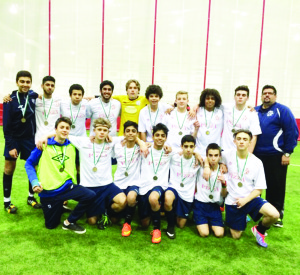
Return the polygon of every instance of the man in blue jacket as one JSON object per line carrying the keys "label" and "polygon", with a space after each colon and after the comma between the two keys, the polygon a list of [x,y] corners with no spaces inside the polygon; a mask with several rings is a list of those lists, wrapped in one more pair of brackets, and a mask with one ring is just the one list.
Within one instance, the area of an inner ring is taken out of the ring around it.
{"label": "man in blue jacket", "polygon": [[287,167],[290,163],[290,157],[294,149],[297,145],[297,140],[299,133],[295,119],[291,111],[288,107],[276,102],[277,94],[276,87],[269,85],[265,85],[262,90],[262,105],[255,107],[259,117],[262,133],[258,138],[254,152],[255,155],[263,162],[267,185],[266,196],[266,200],[270,202],[280,213],[280,219],[273,225],[279,227],[283,227],[283,217],[285,193],[286,183]]}

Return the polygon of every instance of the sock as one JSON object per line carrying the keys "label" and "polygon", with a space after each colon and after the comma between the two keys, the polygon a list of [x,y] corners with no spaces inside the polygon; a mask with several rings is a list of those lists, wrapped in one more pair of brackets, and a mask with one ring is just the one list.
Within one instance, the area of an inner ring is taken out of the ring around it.
{"label": "sock", "polygon": [[29,180],[29,197],[34,197],[34,192],[32,188],[32,186]]}
{"label": "sock", "polygon": [[153,229],[156,230],[154,229],[159,229],[160,231],[160,220],[161,222],[160,218],[161,220],[160,214],[160,210],[156,211],[151,210],[153,225]]}
{"label": "sock", "polygon": [[136,206],[133,207],[127,206],[126,211],[125,223],[128,223],[130,226],[133,216],[134,215]]}
{"label": "sock", "polygon": [[262,234],[264,235],[266,231],[267,230],[271,227],[267,227],[262,224],[262,221],[260,221],[257,227],[257,231]]}
{"label": "sock", "polygon": [[168,228],[169,226],[171,227],[175,227],[175,213],[173,209],[170,211],[166,211],[166,213],[165,211],[167,220],[168,224]]}
{"label": "sock", "polygon": [[12,187],[12,181],[13,175],[6,175],[4,172],[3,175],[3,186],[4,200],[4,204],[6,208],[10,203],[11,200],[10,199]]}
{"label": "sock", "polygon": [[76,178],[77,176],[77,185],[80,185],[80,174],[78,172]]}

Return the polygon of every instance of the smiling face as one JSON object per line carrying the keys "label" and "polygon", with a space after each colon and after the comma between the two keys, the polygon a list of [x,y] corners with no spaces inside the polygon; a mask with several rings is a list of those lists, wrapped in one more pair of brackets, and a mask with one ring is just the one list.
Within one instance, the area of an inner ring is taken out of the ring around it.
{"label": "smiling face", "polygon": [[51,97],[55,89],[55,83],[52,81],[46,81],[45,83],[41,85],[41,86],[43,90],[45,98],[46,97],[49,97],[47,96]]}
{"label": "smiling face", "polygon": [[186,94],[178,94],[176,98],[177,107],[180,109],[186,109],[188,104],[188,95]]}
{"label": "smiling face", "polygon": [[214,109],[215,105],[215,97],[212,95],[207,95],[205,98],[205,109],[208,111],[212,111]]}
{"label": "smiling face", "polygon": [[165,134],[163,130],[159,130],[157,131],[153,134],[153,136],[154,148],[159,150],[162,149],[163,146],[167,139],[167,135]]}
{"label": "smiling face", "polygon": [[241,90],[237,90],[239,91],[236,91],[234,98],[237,106],[243,106],[247,103],[246,102],[249,98],[247,94],[247,91]]}
{"label": "smiling face", "polygon": [[157,106],[159,101],[160,101],[160,99],[159,95],[155,94],[150,94],[148,100],[151,106],[151,107],[155,107]]}
{"label": "smiling face", "polygon": [[183,151],[183,155],[186,159],[190,159],[193,155],[195,149],[195,145],[194,142],[184,142],[184,143],[181,147]]}
{"label": "smiling face", "polygon": [[61,121],[57,126],[56,130],[55,128],[56,134],[57,139],[62,140],[63,140],[67,139],[70,131],[70,125],[67,123],[63,121]]}
{"label": "smiling face", "polygon": [[83,92],[80,90],[72,90],[72,93],[70,97],[71,97],[71,101],[73,105],[77,105],[82,101],[83,97]]}
{"label": "smiling face", "polygon": [[131,126],[129,126],[125,129],[124,134],[124,136],[127,141],[135,141],[138,135],[138,132],[135,127]]}
{"label": "smiling face", "polygon": [[19,77],[18,81],[16,82],[17,84],[19,93],[27,93],[31,87],[31,78],[29,77]]}
{"label": "smiling face", "polygon": [[109,85],[105,85],[100,92],[102,97],[105,102],[108,102],[110,99],[113,93],[112,87]]}

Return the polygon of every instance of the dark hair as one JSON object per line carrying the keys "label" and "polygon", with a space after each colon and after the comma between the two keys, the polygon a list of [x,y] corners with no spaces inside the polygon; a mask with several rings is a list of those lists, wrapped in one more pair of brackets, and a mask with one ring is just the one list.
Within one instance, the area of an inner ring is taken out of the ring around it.
{"label": "dark hair", "polygon": [[32,76],[30,72],[29,71],[21,70],[23,71],[19,71],[16,76],[16,82],[18,82],[19,78],[22,77],[29,77],[31,80],[32,83]]}
{"label": "dark hair", "polygon": [[267,89],[273,89],[275,95],[277,95],[277,91],[275,87],[271,85],[265,85],[262,89],[262,94],[264,90]]}
{"label": "dark hair", "polygon": [[238,86],[235,90],[235,94],[236,96],[236,92],[240,90],[248,92],[247,93],[247,97],[249,97],[249,90],[248,86],[244,85],[240,85],[242,86]]}
{"label": "dark hair", "polygon": [[55,129],[57,129],[59,123],[64,122],[69,124],[71,128],[72,122],[68,117],[61,117],[57,119],[55,123]]}
{"label": "dark hair", "polygon": [[69,91],[70,97],[72,94],[73,90],[81,90],[82,91],[82,95],[84,95],[84,88],[79,84],[74,84],[70,86]]}
{"label": "dark hair", "polygon": [[55,83],[55,78],[51,76],[45,76],[42,81],[42,85],[43,84],[48,81],[51,81]]}
{"label": "dark hair", "polygon": [[233,135],[234,139],[236,139],[236,136],[240,133],[245,133],[249,135],[251,141],[252,139],[252,132],[248,130],[244,129],[240,129],[236,130],[236,131]]}
{"label": "dark hair", "polygon": [[193,142],[195,146],[196,142],[195,138],[191,135],[185,135],[181,140],[181,145],[183,146],[185,142]]}
{"label": "dark hair", "polygon": [[206,156],[208,156],[208,151],[212,149],[213,150],[219,150],[219,154],[221,157],[221,147],[216,143],[211,143],[207,146],[206,151]]}
{"label": "dark hair", "polygon": [[149,99],[149,97],[151,94],[155,94],[159,96],[160,100],[163,96],[163,92],[160,86],[156,85],[149,85],[146,90],[145,95],[146,98]]}
{"label": "dark hair", "polygon": [[167,126],[161,123],[158,123],[157,125],[153,127],[152,134],[153,135],[158,131],[162,130],[166,135],[167,137],[169,129],[168,130]]}
{"label": "dark hair", "polygon": [[100,83],[100,91],[102,91],[102,89],[105,85],[109,85],[111,88],[113,92],[114,88],[114,84],[110,81],[108,80],[104,80],[104,81]]}
{"label": "dark hair", "polygon": [[205,100],[207,96],[213,96],[215,100],[215,107],[220,107],[222,103],[222,100],[219,92],[215,89],[205,88],[201,93],[200,98],[199,107],[205,107]]}
{"label": "dark hair", "polygon": [[135,122],[129,120],[125,122],[123,126],[124,126],[124,134],[126,129],[126,128],[132,126],[138,131],[138,124]]}

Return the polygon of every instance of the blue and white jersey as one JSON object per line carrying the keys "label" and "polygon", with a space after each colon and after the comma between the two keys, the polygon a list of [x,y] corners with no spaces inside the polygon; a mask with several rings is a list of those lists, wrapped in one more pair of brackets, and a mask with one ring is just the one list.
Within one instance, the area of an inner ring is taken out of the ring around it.
{"label": "blue and white jersey", "polygon": [[283,105],[276,102],[270,108],[264,109],[260,106],[255,107],[259,117],[262,134],[258,136],[257,142],[255,147],[254,154],[259,155],[272,155],[284,153],[292,153],[294,149],[297,145],[297,141],[299,133],[295,118],[291,111],[288,107]]}

